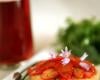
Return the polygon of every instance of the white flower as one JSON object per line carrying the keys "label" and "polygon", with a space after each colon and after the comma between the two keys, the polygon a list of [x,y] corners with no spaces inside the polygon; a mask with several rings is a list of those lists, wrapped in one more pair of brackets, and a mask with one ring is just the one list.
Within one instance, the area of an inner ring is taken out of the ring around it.
{"label": "white flower", "polygon": [[88,71],[90,69],[90,65],[84,62],[80,62],[79,64],[80,66]]}
{"label": "white flower", "polygon": [[63,58],[61,61],[63,65],[65,65],[69,63],[70,62],[70,58],[67,58],[71,55],[71,51],[70,50],[69,52],[67,47],[65,47],[65,50],[61,50],[61,52],[60,56],[64,57]]}
{"label": "white flower", "polygon": [[90,65],[84,62],[83,62],[88,56],[87,52],[86,54],[85,52],[80,58],[81,62],[79,64],[80,66],[88,71],[90,69]]}
{"label": "white flower", "polygon": [[71,49],[69,52],[68,49],[69,48],[65,47],[65,51],[63,50],[61,50],[61,52],[60,56],[65,57],[69,57],[71,54]]}
{"label": "white flower", "polygon": [[88,56],[87,52],[86,54],[85,52],[80,58],[81,61],[85,60]]}
{"label": "white flower", "polygon": [[63,65],[65,65],[69,63],[70,61],[70,59],[68,58],[64,58],[61,60]]}

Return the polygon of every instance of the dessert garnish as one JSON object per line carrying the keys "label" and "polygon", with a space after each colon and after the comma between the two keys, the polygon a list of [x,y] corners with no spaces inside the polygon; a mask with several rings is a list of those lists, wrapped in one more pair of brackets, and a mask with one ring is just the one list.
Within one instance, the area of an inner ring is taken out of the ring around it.
{"label": "dessert garnish", "polygon": [[65,65],[69,63],[70,61],[69,55],[70,56],[71,55],[71,51],[70,50],[69,52],[67,47],[65,47],[65,51],[63,50],[61,50],[62,54],[61,52],[62,55],[60,55],[64,58],[61,60],[63,65]]}
{"label": "dessert garnish", "polygon": [[86,53],[84,53],[83,56],[82,55],[80,59],[81,61],[85,60],[88,56],[88,54]]}
{"label": "dessert garnish", "polygon": [[84,62],[84,61],[88,56],[87,52],[86,54],[85,52],[81,58],[80,57],[81,62],[79,64],[80,66],[88,71],[90,69],[90,65]]}

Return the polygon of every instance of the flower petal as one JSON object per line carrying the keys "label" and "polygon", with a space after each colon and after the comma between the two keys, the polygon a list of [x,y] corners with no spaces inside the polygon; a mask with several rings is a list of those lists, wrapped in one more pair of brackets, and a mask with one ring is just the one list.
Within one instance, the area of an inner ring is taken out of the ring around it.
{"label": "flower petal", "polygon": [[61,60],[63,65],[65,65],[69,63],[70,61],[70,59],[69,58],[65,58]]}
{"label": "flower petal", "polygon": [[79,64],[80,66],[88,71],[90,69],[90,65],[84,62],[80,62]]}
{"label": "flower petal", "polygon": [[80,58],[81,61],[85,60],[88,56],[87,52],[86,54],[85,52]]}

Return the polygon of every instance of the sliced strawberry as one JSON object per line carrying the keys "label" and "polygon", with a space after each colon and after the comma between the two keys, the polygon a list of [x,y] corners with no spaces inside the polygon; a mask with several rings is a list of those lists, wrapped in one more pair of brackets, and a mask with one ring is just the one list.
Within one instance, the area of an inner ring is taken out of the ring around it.
{"label": "sliced strawberry", "polygon": [[66,77],[68,78],[61,77],[59,80],[74,80],[69,76]]}
{"label": "sliced strawberry", "polygon": [[28,70],[28,74],[31,75],[37,75],[41,73],[42,73],[42,68],[41,68],[44,64],[45,66],[46,61],[43,61],[38,63],[34,66],[29,68]]}
{"label": "sliced strawberry", "polygon": [[43,68],[45,70],[49,68],[55,68],[55,69],[59,67],[61,64],[60,63],[62,58],[60,57],[58,58],[49,60],[40,68]]}
{"label": "sliced strawberry", "polygon": [[58,72],[53,69],[48,69],[44,71],[43,72],[41,75],[41,77],[45,80],[51,79],[55,79],[58,75]]}
{"label": "sliced strawberry", "polygon": [[62,78],[63,76],[66,80],[66,78],[71,78],[73,69],[73,65],[70,63],[66,65],[63,65],[59,66],[58,71]]}
{"label": "sliced strawberry", "polygon": [[61,78],[60,80],[67,80],[65,78]]}
{"label": "sliced strawberry", "polygon": [[95,74],[96,74],[96,70],[94,66],[92,64],[90,70],[90,71]]}
{"label": "sliced strawberry", "polygon": [[91,78],[93,75],[93,73],[91,72],[85,72],[84,77],[87,78]]}
{"label": "sliced strawberry", "polygon": [[80,79],[84,77],[84,70],[80,69],[81,68],[76,68],[75,70],[74,68],[73,76],[76,78]]}
{"label": "sliced strawberry", "polygon": [[35,76],[31,76],[30,79],[31,80],[43,80],[40,75],[33,75]]}
{"label": "sliced strawberry", "polygon": [[90,78],[97,73],[96,72],[96,71],[94,67],[91,67],[90,70],[85,72],[84,77],[86,78]]}
{"label": "sliced strawberry", "polygon": [[80,60],[78,57],[71,56],[70,59],[71,59],[71,63],[72,63],[74,67],[78,67]]}
{"label": "sliced strawberry", "polygon": [[84,72],[84,76],[85,78],[89,78],[96,74],[96,70],[94,66],[92,65],[93,64],[87,61],[83,61],[88,64],[90,68],[88,71],[83,68],[85,71]]}

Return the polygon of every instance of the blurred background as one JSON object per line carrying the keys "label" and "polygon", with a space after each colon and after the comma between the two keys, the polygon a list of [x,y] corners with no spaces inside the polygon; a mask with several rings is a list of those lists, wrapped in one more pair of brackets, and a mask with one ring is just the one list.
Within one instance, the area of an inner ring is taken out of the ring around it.
{"label": "blurred background", "polygon": [[55,39],[55,36],[60,27],[64,27],[66,25],[65,22],[66,18],[68,17],[72,17],[72,18],[77,20],[85,18],[90,18],[88,17],[95,16],[98,20],[100,17],[100,8],[99,10],[100,4],[99,6],[100,1],[98,0],[31,0],[31,12],[32,26],[34,33],[36,49],[37,51],[50,45],[51,45],[52,41],[56,40]]}
{"label": "blurred background", "polygon": [[35,48],[37,52],[42,50],[43,49],[50,47],[53,45],[55,47],[54,43],[55,44],[57,44],[56,47],[58,51],[66,46],[68,46],[72,51],[76,55],[80,56],[81,55],[85,52],[89,53],[89,55],[88,59],[96,64],[99,64],[100,62],[99,58],[100,56],[100,47],[99,49],[100,41],[100,8],[99,10],[100,4],[99,6],[100,1],[98,0],[31,0],[31,18],[33,31],[34,35],[35,43]]}

